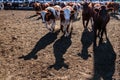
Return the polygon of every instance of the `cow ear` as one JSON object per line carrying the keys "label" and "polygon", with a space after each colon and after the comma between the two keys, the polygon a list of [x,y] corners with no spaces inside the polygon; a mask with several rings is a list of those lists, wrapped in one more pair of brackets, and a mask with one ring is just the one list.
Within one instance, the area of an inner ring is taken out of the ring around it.
{"label": "cow ear", "polygon": [[99,9],[95,8],[97,9],[93,9],[97,12],[99,12]]}

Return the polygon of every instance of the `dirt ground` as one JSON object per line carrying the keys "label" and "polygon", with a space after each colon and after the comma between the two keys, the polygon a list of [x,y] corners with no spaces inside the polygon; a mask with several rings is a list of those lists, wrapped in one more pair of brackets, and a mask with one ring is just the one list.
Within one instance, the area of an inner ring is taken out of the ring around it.
{"label": "dirt ground", "polygon": [[[113,80],[120,80],[120,18],[116,17],[119,16],[111,17],[111,19],[107,26],[108,39],[98,46],[93,50],[93,33],[90,29],[85,31],[83,27],[82,22],[81,16],[79,16],[77,20],[73,22],[73,30],[72,37],[67,38],[63,37],[62,36],[62,32],[58,33],[60,34],[54,33],[49,33],[49,32],[45,27],[45,26],[41,21],[41,19],[37,20],[39,16],[32,16],[36,13],[34,11],[16,10],[1,10],[0,13],[0,80],[102,80],[103,77],[104,79],[105,80],[111,80],[111,76]],[[57,25],[59,25],[59,21],[57,21]],[[89,23],[89,28],[91,28],[90,25]]]}

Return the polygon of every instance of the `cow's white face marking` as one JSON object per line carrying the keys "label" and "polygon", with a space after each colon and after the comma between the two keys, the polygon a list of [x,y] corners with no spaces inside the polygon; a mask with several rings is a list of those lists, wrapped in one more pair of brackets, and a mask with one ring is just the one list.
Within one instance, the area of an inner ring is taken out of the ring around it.
{"label": "cow's white face marking", "polygon": [[63,31],[67,32],[65,31],[67,31],[67,27],[70,23],[70,15],[71,17],[70,13],[71,15],[71,10],[69,8],[65,8],[67,9],[64,9],[64,15],[63,13],[65,20],[66,21],[61,21],[61,25],[65,26],[63,27]]}
{"label": "cow's white face marking", "polygon": [[55,27],[55,23],[52,19],[49,21],[47,21],[45,25],[48,30],[50,30],[50,32],[54,32],[53,31]]}
{"label": "cow's white face marking", "polygon": [[47,12],[45,11],[41,11],[42,22],[44,23],[45,21],[45,16]]}
{"label": "cow's white face marking", "polygon": [[64,14],[65,20],[70,20],[70,13],[71,13],[70,9],[66,8],[64,11]]}

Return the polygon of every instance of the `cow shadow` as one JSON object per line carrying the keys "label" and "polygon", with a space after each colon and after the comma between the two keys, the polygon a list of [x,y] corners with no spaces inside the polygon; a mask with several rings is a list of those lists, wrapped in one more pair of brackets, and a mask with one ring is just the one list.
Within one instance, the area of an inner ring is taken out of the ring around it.
{"label": "cow shadow", "polygon": [[62,68],[63,67],[67,69],[68,69],[69,66],[65,63],[64,64],[64,60],[63,56],[69,47],[70,47],[71,43],[72,43],[70,35],[69,37],[65,37],[63,36],[55,42],[53,46],[54,50],[55,62],[54,64],[49,66],[48,69],[54,68],[54,69],[58,70]]}
{"label": "cow shadow", "polygon": [[102,77],[103,79],[104,80],[112,80],[112,77],[115,71],[115,66],[116,54],[108,38],[107,37],[107,42],[105,43],[103,43],[99,45],[96,47],[94,47],[94,75],[92,79],[93,80],[101,80]]}
{"label": "cow shadow", "polygon": [[28,17],[25,18],[28,19],[33,18],[38,16],[39,15],[35,14],[33,15],[32,15]]}
{"label": "cow shadow", "polygon": [[39,50],[43,49],[48,45],[55,41],[57,38],[58,33],[57,32],[55,33],[49,33],[51,32],[48,33],[39,40],[34,47],[30,53],[24,56],[23,54],[21,57],[18,58],[21,59],[23,58],[25,60],[29,60],[33,58],[33,59],[37,59],[37,55],[36,55],[38,51],[41,51]]}
{"label": "cow shadow", "polygon": [[39,17],[35,20],[38,20],[42,19],[42,18],[39,14]]}
{"label": "cow shadow", "polygon": [[84,29],[84,32],[83,30],[81,39],[82,45],[82,49],[81,53],[78,53],[78,57],[79,56],[86,60],[86,58],[87,60],[89,56],[90,58],[91,56],[92,55],[88,54],[88,49],[93,42],[93,39],[94,35],[93,31],[89,31],[88,29]]}

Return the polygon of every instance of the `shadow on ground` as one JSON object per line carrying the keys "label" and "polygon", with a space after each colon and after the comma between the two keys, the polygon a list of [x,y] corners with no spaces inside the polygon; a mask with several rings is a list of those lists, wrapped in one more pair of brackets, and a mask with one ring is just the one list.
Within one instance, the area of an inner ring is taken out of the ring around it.
{"label": "shadow on ground", "polygon": [[116,53],[115,53],[111,44],[108,38],[107,37],[107,42],[106,43],[102,43],[96,47],[94,47],[94,75],[92,79],[90,80],[101,80],[101,78],[104,80],[112,80],[112,77],[115,71],[115,67]]}
{"label": "shadow on ground", "polygon": [[63,56],[66,52],[67,50],[70,46],[72,42],[71,41],[71,37],[69,36],[70,37],[65,37],[63,36],[55,42],[53,46],[54,50],[53,49],[55,58],[55,63],[54,64],[49,66],[48,69],[54,68],[54,69],[58,70],[62,68],[63,67],[67,69],[68,69],[68,66],[65,62],[64,64],[64,60]]}
{"label": "shadow on ground", "polygon": [[18,58],[21,59],[23,58],[25,60],[30,60],[32,58],[37,59],[37,55],[36,55],[38,51],[41,51],[39,50],[43,49],[48,45],[49,45],[57,39],[57,34],[59,33],[48,33],[40,39],[36,44],[35,46],[29,54],[24,56],[24,55]]}
{"label": "shadow on ground", "polygon": [[88,59],[88,57],[91,57],[89,53],[88,55],[88,49],[91,45],[93,42],[93,31],[89,31],[88,29],[84,29],[84,32],[83,30],[81,39],[82,45],[82,51],[79,53],[77,54],[80,56],[84,59],[86,59],[84,60]]}

